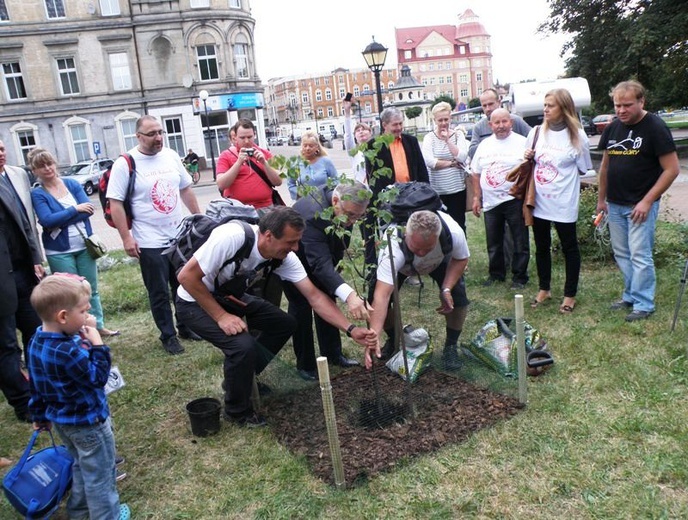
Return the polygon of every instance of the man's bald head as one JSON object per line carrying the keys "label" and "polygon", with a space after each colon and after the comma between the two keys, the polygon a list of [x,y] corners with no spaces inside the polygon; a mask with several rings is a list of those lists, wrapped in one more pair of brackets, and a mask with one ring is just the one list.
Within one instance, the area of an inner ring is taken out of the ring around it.
{"label": "man's bald head", "polygon": [[512,121],[510,113],[505,108],[499,108],[494,110],[490,116],[489,121],[490,128],[497,139],[504,139],[508,137],[512,130]]}

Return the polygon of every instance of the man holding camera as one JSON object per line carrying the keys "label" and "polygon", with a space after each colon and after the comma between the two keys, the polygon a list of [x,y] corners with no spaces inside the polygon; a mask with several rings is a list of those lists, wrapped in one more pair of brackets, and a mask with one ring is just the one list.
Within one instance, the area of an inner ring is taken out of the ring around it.
{"label": "man holding camera", "polygon": [[273,187],[283,184],[278,172],[269,165],[268,160],[273,156],[270,152],[257,146],[254,141],[255,137],[255,127],[249,119],[241,119],[235,124],[236,137],[231,147],[220,154],[217,166],[217,185],[223,196],[238,200],[245,204],[254,206],[261,215],[273,205],[272,196]]}

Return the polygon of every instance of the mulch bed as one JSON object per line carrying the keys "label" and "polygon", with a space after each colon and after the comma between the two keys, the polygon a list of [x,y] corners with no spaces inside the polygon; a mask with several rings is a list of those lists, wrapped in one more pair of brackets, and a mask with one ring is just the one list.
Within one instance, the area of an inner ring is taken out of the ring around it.
{"label": "mulch bed", "polygon": [[[349,369],[332,379],[332,392],[346,482],[348,486],[360,483],[381,472],[393,469],[400,459],[406,459],[434,451],[446,445],[466,440],[472,433],[514,416],[522,408],[517,399],[495,393],[433,369],[424,374],[412,386],[412,398],[416,415],[414,419],[409,412],[405,395],[406,382],[381,365],[375,370],[377,386],[372,374],[362,369]],[[315,475],[328,483],[335,483],[324,416],[320,386],[316,384],[299,392],[272,396],[262,403],[271,428],[280,443],[296,454],[305,456]]]}

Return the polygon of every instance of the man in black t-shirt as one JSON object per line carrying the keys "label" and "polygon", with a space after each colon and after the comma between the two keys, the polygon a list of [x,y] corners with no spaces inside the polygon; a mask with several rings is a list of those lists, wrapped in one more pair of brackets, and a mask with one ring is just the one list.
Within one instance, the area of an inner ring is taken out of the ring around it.
{"label": "man in black t-shirt", "polygon": [[624,290],[620,299],[610,306],[615,310],[631,310],[625,319],[630,322],[648,318],[655,310],[654,298],[656,281],[653,256],[655,225],[659,209],[659,200],[678,175],[680,167],[672,135],[665,123],[657,116],[644,110],[645,89],[638,81],[626,81],[618,84],[611,93],[617,117],[604,131],[599,142],[598,149],[604,152],[599,174],[599,189],[597,210],[607,212],[612,246],[616,261],[624,277]]}

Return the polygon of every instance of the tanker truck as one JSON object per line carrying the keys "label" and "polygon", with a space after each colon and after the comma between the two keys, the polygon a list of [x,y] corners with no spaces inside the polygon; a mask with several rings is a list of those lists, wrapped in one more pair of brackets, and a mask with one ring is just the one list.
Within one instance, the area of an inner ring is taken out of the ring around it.
{"label": "tanker truck", "polygon": [[582,109],[591,106],[591,95],[587,80],[580,77],[547,81],[511,84],[509,92],[502,100],[502,106],[506,108],[511,112],[520,116],[532,127],[541,124],[543,119],[543,109],[545,94],[549,91],[556,88],[563,88],[569,91],[573,99],[577,111],[580,119]]}

